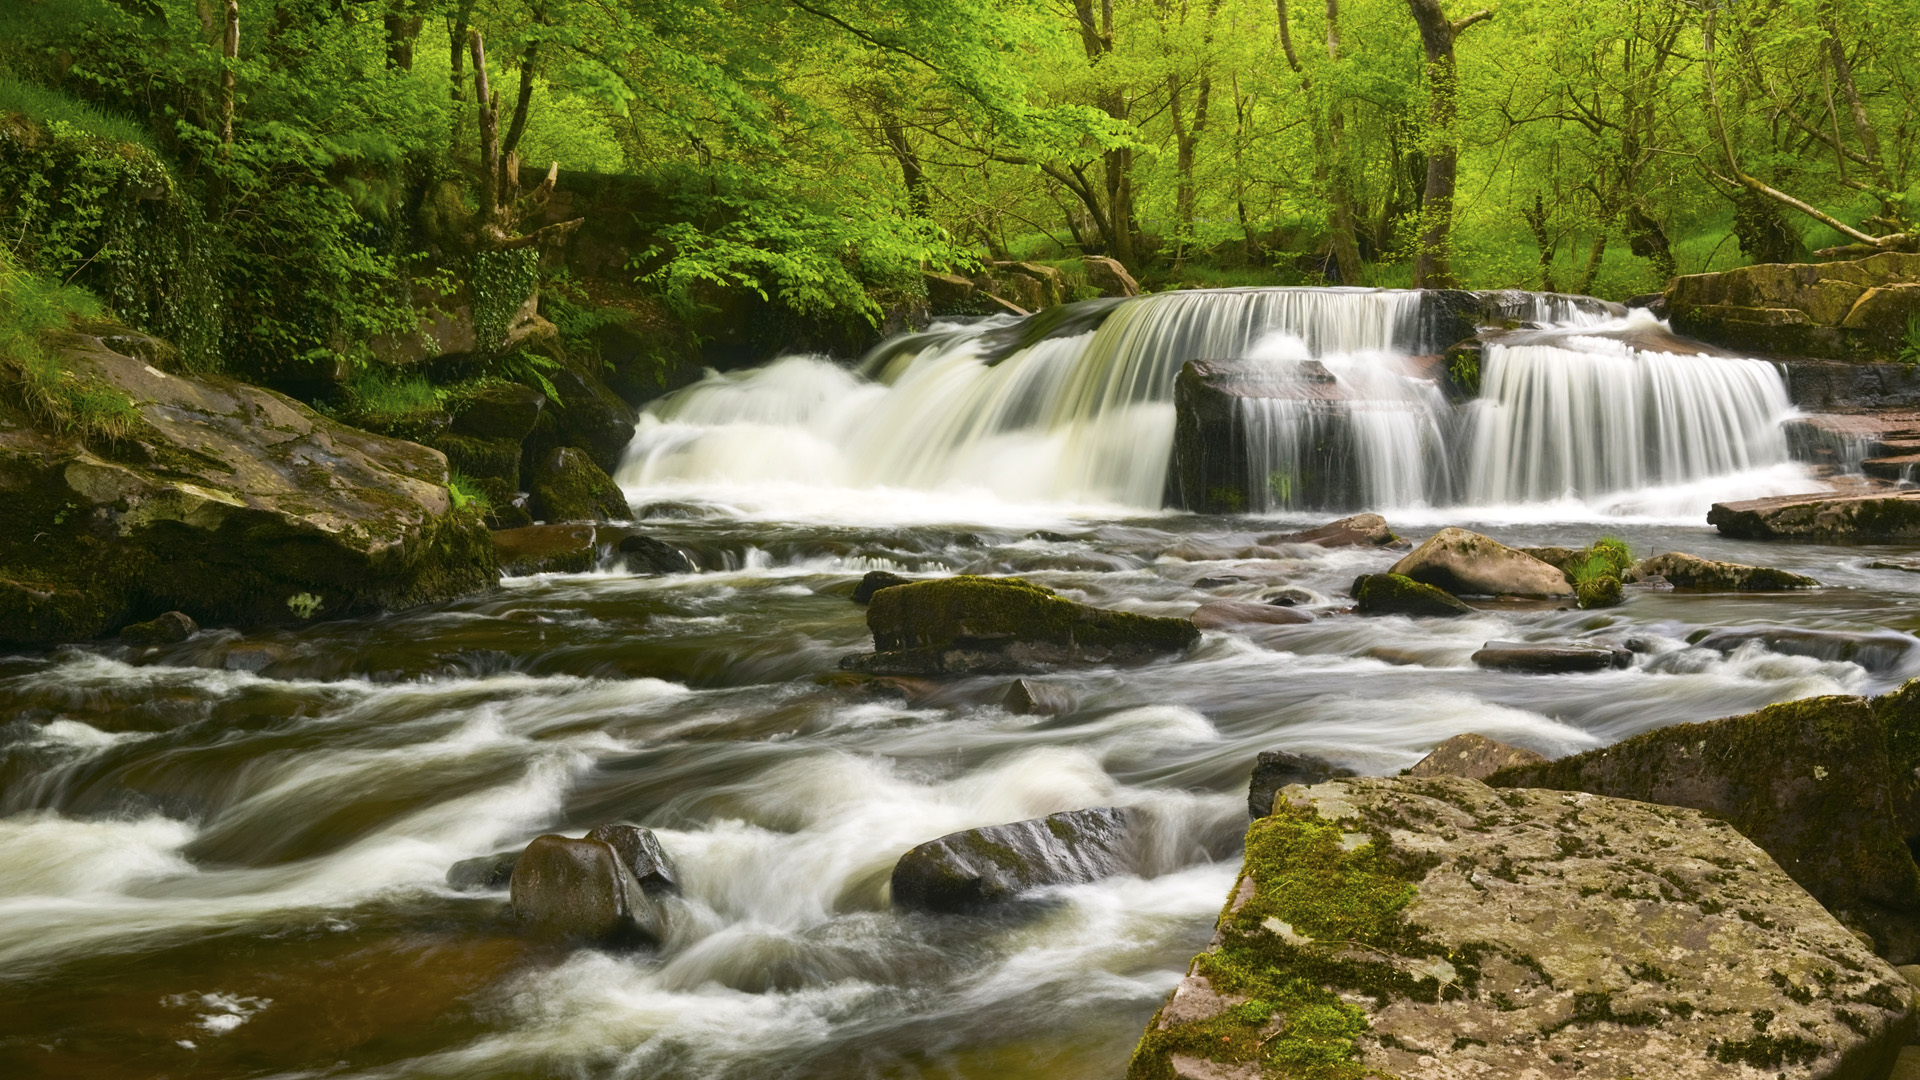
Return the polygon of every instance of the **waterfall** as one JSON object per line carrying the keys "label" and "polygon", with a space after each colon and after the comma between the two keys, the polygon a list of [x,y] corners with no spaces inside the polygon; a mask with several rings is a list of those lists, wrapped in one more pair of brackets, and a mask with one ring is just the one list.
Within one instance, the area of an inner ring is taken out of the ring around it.
{"label": "waterfall", "polygon": [[[1375,509],[1596,498],[1646,487],[1699,481],[1788,462],[1779,420],[1791,412],[1779,374],[1767,363],[1641,350],[1632,344],[1634,328],[1656,323],[1591,299],[1514,292],[1478,294],[1349,289],[1235,289],[1168,293],[1070,313],[1067,318],[950,323],[888,342],[858,371],[819,357],[787,357],[751,371],[717,375],[648,407],[618,478],[630,491],[706,493],[780,491],[784,503],[850,492],[1147,510],[1161,506],[1175,434],[1174,379],[1188,360],[1223,358],[1283,381],[1304,361],[1316,362],[1338,387],[1337,401],[1304,401],[1254,388],[1236,402],[1238,508],[1256,511]],[[1526,326],[1485,347],[1478,400],[1449,401],[1444,372],[1431,355],[1456,328],[1463,297],[1480,317]]]}

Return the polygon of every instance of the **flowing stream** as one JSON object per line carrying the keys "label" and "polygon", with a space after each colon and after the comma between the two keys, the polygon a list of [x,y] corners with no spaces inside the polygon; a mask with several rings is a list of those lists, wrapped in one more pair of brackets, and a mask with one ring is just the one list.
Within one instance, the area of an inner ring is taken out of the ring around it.
{"label": "flowing stream", "polygon": [[[646,578],[613,571],[508,580],[498,593],[398,615],[249,634],[218,630],[152,653],[106,644],[0,659],[0,1076],[126,1077],[1116,1078],[1149,1015],[1206,939],[1237,866],[1250,765],[1268,748],[1316,753],[1367,774],[1394,773],[1445,737],[1470,730],[1556,755],[1809,694],[1881,692],[1920,672],[1920,575],[1869,566],[1911,550],[1737,544],[1702,525],[1700,500],[1812,484],[1774,443],[1786,402],[1751,361],[1648,357],[1611,344],[1489,357],[1480,401],[1422,415],[1405,359],[1424,346],[1403,294],[1278,291],[1120,305],[1098,329],[1027,344],[990,364],[981,327],[949,328],[874,359],[870,376],[804,357],[700,384],[647,416],[621,478],[651,533],[689,552],[700,573]],[[1478,527],[1512,544],[1576,544],[1620,534],[1641,554],[1677,549],[1808,572],[1827,586],[1814,593],[1735,596],[1643,591],[1603,613],[1501,604],[1457,621],[1339,615],[1352,577],[1389,566],[1399,553],[1273,543],[1269,536],[1326,514],[1219,517],[1160,512],[1175,370],[1189,356],[1330,357],[1422,425],[1379,422],[1378,440],[1461,449],[1444,482],[1401,480],[1406,453],[1382,456],[1377,491],[1395,529],[1416,538],[1446,523]],[[1315,622],[1209,632],[1191,654],[1141,667],[1051,673],[1077,705],[1060,717],[1015,716],[1000,705],[1006,678],[966,678],[885,697],[815,681],[869,641],[852,584],[880,568],[914,574],[1015,573],[1102,607],[1181,616],[1207,600],[1289,591]],[[685,879],[671,939],[657,952],[552,946],[519,933],[499,892],[455,893],[443,880],[452,862],[620,819],[654,827]],[[954,830],[1100,804],[1140,807],[1156,825],[1154,873],[1055,890],[1035,909],[994,917],[931,917],[890,911],[886,877],[907,848]],[[1487,639],[1624,641],[1637,651],[1631,669],[1530,677],[1476,669],[1467,657]],[[1585,453],[1479,468],[1570,431],[1602,448],[1640,447],[1589,472]],[[1686,644],[1696,629],[1796,628],[1722,652]]]}

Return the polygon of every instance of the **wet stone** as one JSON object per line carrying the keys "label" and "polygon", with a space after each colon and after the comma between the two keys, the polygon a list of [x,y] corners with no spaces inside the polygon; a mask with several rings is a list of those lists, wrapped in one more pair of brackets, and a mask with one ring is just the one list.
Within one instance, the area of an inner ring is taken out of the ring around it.
{"label": "wet stone", "polygon": [[1636,577],[1661,577],[1676,588],[1724,591],[1775,591],[1818,587],[1819,582],[1807,576],[1771,568],[1711,560],[1683,553],[1673,552],[1645,559],[1636,565],[1633,572]]}
{"label": "wet stone", "polygon": [[647,896],[612,846],[601,840],[544,835],[531,842],[518,859],[510,879],[511,904],[517,917],[535,932],[556,937],[616,942],[658,942],[665,937],[665,920],[660,910]]}
{"label": "wet stone", "polygon": [[1018,715],[1059,715],[1072,712],[1078,705],[1071,691],[1062,686],[1025,678],[1015,680],[1008,685],[1002,704],[1009,711]]}
{"label": "wet stone", "polygon": [[120,632],[121,640],[130,644],[142,646],[176,644],[184,641],[198,631],[199,627],[193,619],[180,611],[169,611],[149,621],[125,626]]}
{"label": "wet stone", "polygon": [[445,881],[449,887],[459,891],[495,890],[508,887],[521,852],[514,850],[459,861],[449,868]]}
{"label": "wet stone", "polygon": [[1441,530],[1393,566],[1389,571],[1458,595],[1507,595],[1532,598],[1573,597],[1573,590],[1560,568],[1479,534],[1455,527]]}
{"label": "wet stone", "polygon": [[1272,812],[1276,791],[1292,785],[1321,783],[1331,779],[1352,776],[1353,772],[1318,757],[1284,751],[1265,751],[1258,755],[1249,783],[1248,806],[1250,818],[1262,818]]}
{"label": "wet stone", "polygon": [[1542,644],[1490,641],[1472,655],[1473,662],[1482,668],[1532,674],[1551,674],[1589,672],[1630,667],[1633,653],[1627,648],[1568,643]]}
{"label": "wet stone", "polygon": [[1351,589],[1359,613],[1365,615],[1401,615],[1413,617],[1455,617],[1472,614],[1474,609],[1442,589],[1396,574],[1369,574],[1356,579]]}
{"label": "wet stone", "polygon": [[1011,903],[1028,891],[1048,886],[1089,883],[1133,868],[1133,845],[1128,834],[1132,813],[1121,808],[1097,808],[1056,813],[1047,817],[956,832],[917,846],[899,859],[890,878],[893,905],[908,909],[948,913],[968,913]]}
{"label": "wet stone", "polygon": [[623,823],[600,825],[587,833],[585,839],[600,841],[610,845],[637,882],[648,894],[678,893],[681,887],[672,863],[653,832],[647,828]]}
{"label": "wet stone", "polygon": [[1217,600],[1200,606],[1188,618],[1199,629],[1218,629],[1237,626],[1258,625],[1291,625],[1312,622],[1312,616],[1287,607],[1262,602],[1234,600]]}
{"label": "wet stone", "polygon": [[1446,739],[1408,770],[1407,775],[1417,777],[1450,776],[1483,781],[1502,768],[1546,764],[1548,759],[1535,752],[1506,744],[1475,733],[1466,733]]}
{"label": "wet stone", "polygon": [[889,571],[875,570],[865,574],[855,588],[852,599],[855,604],[866,605],[870,603],[874,593],[881,589],[908,584],[915,580]]}

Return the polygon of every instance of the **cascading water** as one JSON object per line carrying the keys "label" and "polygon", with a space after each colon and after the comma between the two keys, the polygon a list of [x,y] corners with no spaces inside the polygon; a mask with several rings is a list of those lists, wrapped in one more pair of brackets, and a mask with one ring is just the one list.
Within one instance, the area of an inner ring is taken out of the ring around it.
{"label": "cascading water", "polygon": [[1584,299],[1511,292],[1484,298],[1499,315],[1540,327],[1485,346],[1479,399],[1450,402],[1432,354],[1445,346],[1427,320],[1430,293],[1353,289],[1250,289],[1171,293],[1114,305],[1094,329],[1043,337],[1040,324],[998,319],[898,339],[869,361],[864,377],[823,359],[790,357],[757,370],[712,378],[652,407],[643,419],[619,480],[635,491],[850,490],[981,494],[1006,503],[1152,508],[1161,506],[1175,431],[1174,378],[1189,359],[1231,358],[1280,384],[1309,359],[1337,384],[1338,394],[1244,393],[1237,404],[1237,492],[1228,505],[1255,511],[1511,505],[1570,499],[1612,509],[1619,493],[1743,474],[1769,492],[1756,470],[1790,467],[1779,421],[1792,411],[1778,373],[1766,363],[1636,349],[1632,334],[1657,322]]}

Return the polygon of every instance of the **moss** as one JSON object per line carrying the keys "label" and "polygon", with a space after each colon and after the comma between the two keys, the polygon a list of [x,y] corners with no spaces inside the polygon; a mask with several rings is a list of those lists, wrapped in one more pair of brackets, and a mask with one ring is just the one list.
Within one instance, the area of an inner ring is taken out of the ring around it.
{"label": "moss", "polygon": [[1615,606],[1624,602],[1624,592],[1620,579],[1610,574],[1575,583],[1575,590],[1579,608],[1586,609]]}
{"label": "moss", "polygon": [[1473,609],[1442,589],[1396,574],[1374,574],[1361,576],[1351,590],[1361,614],[1377,615],[1394,614],[1413,616],[1454,617],[1473,613]]}
{"label": "moss", "polygon": [[996,647],[1018,643],[1042,643],[1073,649],[1172,651],[1189,647],[1198,640],[1199,632],[1189,621],[1098,609],[1070,601],[1042,587],[1017,579],[963,575],[895,586],[873,593],[866,617],[879,652],[956,647]]}

